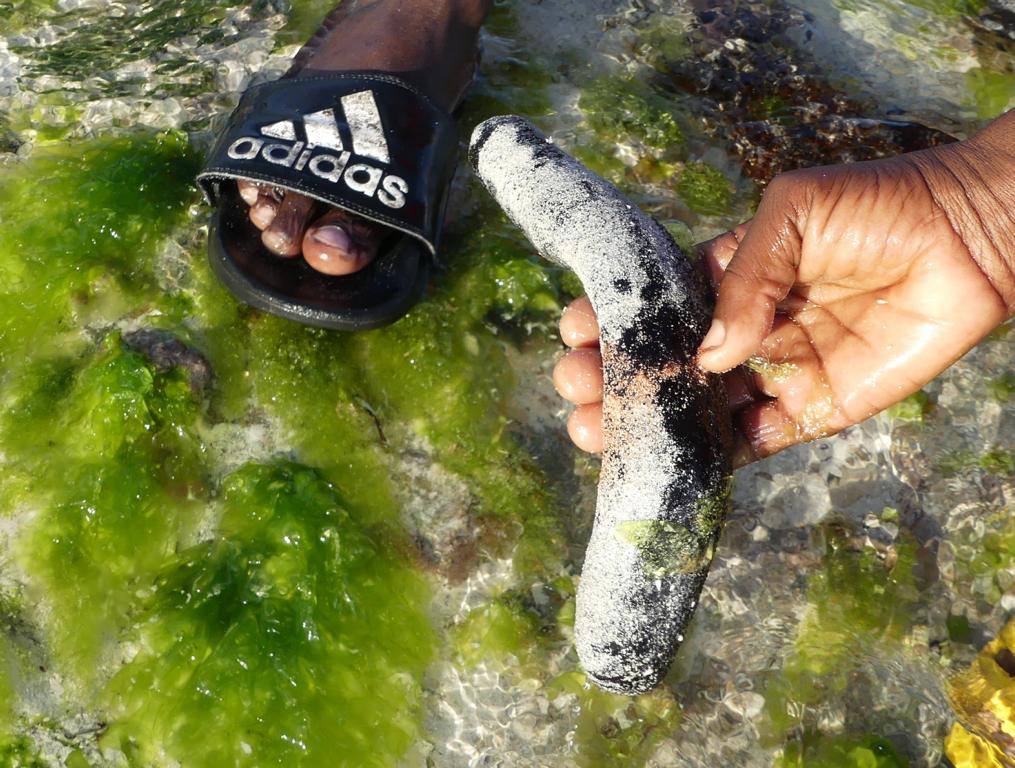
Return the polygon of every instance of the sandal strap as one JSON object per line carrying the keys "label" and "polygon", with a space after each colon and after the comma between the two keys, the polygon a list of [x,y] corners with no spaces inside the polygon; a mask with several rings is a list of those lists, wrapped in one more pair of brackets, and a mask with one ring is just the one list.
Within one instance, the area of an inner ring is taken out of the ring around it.
{"label": "sandal strap", "polygon": [[197,180],[213,206],[219,204],[221,182],[238,179],[269,184],[314,198],[413,236],[425,244],[432,255],[436,256],[446,195],[457,160],[459,139],[456,121],[411,84],[388,73],[348,72],[273,81],[248,88],[230,117]]}

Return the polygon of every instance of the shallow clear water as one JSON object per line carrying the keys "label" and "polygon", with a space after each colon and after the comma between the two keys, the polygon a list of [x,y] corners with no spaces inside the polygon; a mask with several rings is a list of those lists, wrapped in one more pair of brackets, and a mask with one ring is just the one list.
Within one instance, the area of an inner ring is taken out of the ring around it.
{"label": "shallow clear water", "polygon": [[[303,329],[238,306],[216,285],[203,261],[205,209],[189,181],[216,128],[251,78],[276,76],[328,7],[324,2],[0,0],[0,698],[0,765],[763,766],[929,766],[945,764],[945,740],[957,720],[967,729],[947,743],[955,766],[1004,764],[1000,755],[973,758],[966,731],[1006,747],[1006,635],[978,657],[1015,609],[1015,528],[1007,511],[1015,477],[1013,340],[1004,328],[907,403],[837,437],[797,448],[737,473],[731,516],[689,636],[664,688],[630,700],[586,689],[570,641],[574,591],[594,498],[596,464],[569,448],[548,373],[560,349],[553,330],[561,305],[581,290],[572,277],[538,261],[462,170],[457,183],[445,263],[425,301],[393,328],[351,336]],[[870,0],[703,4],[622,0],[503,0],[486,30],[483,70],[462,117],[466,126],[497,112],[525,113],[656,215],[685,243],[707,238],[748,217],[770,173],[800,164],[868,157],[942,140],[934,131],[853,130],[856,117],[912,121],[961,138],[1015,102],[1012,16],[981,2]]]}

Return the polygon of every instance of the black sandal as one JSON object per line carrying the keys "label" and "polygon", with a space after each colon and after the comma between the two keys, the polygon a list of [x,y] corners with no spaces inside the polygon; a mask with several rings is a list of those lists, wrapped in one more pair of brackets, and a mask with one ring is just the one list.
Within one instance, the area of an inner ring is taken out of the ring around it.
{"label": "black sandal", "polygon": [[[209,259],[216,274],[239,300],[274,314],[309,325],[344,330],[363,330],[388,324],[403,316],[422,294],[438,247],[448,193],[457,161],[459,139],[456,122],[413,85],[388,73],[363,71],[284,79],[255,86],[245,91],[197,179],[211,203],[217,206],[209,231]],[[302,194],[384,225],[392,231],[374,261],[354,274],[330,277],[313,269],[301,258],[282,258],[265,249],[234,181],[264,183]]]}

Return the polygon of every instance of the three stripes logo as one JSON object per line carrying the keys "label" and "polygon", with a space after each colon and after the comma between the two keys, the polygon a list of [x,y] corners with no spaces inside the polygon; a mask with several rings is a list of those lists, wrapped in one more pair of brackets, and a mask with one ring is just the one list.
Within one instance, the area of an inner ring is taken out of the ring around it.
{"label": "three stripes logo", "polygon": [[253,160],[259,156],[271,163],[309,172],[318,177],[334,183],[343,183],[352,191],[376,198],[387,207],[397,210],[405,205],[409,187],[405,179],[364,162],[350,163],[351,157],[366,158],[388,166],[391,161],[383,125],[373,91],[362,91],[341,97],[341,106],[349,136],[344,138],[333,107],[304,115],[302,122],[303,138],[298,137],[298,125],[288,119],[260,127],[261,136],[292,143],[270,143],[264,138],[243,137],[233,142],[227,150],[228,156],[235,160]]}

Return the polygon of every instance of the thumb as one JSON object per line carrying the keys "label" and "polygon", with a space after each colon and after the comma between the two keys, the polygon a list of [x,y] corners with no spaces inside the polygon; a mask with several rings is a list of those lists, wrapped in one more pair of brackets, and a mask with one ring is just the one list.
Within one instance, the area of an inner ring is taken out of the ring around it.
{"label": "thumb", "polygon": [[787,174],[774,179],[766,191],[757,212],[724,272],[721,280],[712,324],[699,349],[699,364],[708,371],[723,372],[732,369],[757,352],[771,330],[777,305],[785,298],[795,283],[801,250],[803,225],[806,219],[811,195],[805,174]]}

